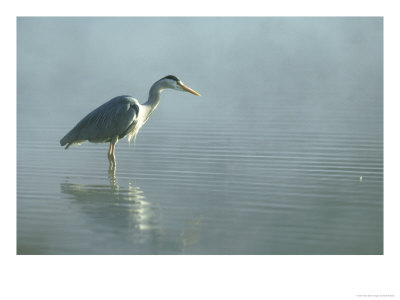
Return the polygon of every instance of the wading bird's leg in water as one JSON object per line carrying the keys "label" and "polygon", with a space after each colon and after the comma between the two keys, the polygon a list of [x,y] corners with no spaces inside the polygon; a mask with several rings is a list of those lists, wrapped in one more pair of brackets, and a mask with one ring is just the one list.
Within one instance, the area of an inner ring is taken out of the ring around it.
{"label": "wading bird's leg in water", "polygon": [[110,145],[108,152],[109,168],[109,170],[115,169],[116,165],[115,150],[115,145],[116,145],[118,141],[118,137],[115,137],[111,140]]}
{"label": "wading bird's leg in water", "polygon": [[111,187],[116,187],[116,169],[114,168],[110,169],[109,168],[108,172],[110,184]]}

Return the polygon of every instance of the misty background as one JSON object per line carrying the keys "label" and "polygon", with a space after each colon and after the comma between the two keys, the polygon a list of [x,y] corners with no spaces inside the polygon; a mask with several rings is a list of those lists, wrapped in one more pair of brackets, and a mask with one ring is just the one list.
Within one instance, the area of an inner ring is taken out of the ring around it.
{"label": "misty background", "polygon": [[[146,100],[150,86],[157,80],[168,74],[176,75],[184,82],[202,94],[202,98],[188,100],[186,95],[166,92],[157,113],[158,118],[170,118],[176,113],[176,105],[183,113],[176,117],[217,118],[239,118],[245,120],[254,114],[263,113],[268,114],[268,109],[286,100],[289,114],[292,101],[305,107],[303,119],[336,107],[363,105],[363,113],[379,114],[381,106],[373,107],[373,101],[382,101],[383,81],[382,18],[182,18],[76,18],[18,18],[18,114],[28,112],[29,121],[45,120],[59,124],[61,115],[83,116],[93,108],[115,96],[125,94],[132,95],[142,103]],[[71,117],[67,127],[72,126],[78,119]]]}

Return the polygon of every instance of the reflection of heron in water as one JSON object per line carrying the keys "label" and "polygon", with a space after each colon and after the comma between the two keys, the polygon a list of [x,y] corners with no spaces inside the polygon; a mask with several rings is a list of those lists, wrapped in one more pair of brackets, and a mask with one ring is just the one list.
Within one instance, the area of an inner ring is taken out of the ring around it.
{"label": "reflection of heron in water", "polygon": [[134,98],[130,96],[119,96],[110,100],[94,110],[86,116],[70,131],[60,140],[61,147],[66,145],[66,150],[70,145],[79,144],[87,140],[96,143],[101,143],[110,142],[109,152],[108,150],[109,169],[115,168],[116,164],[115,155],[115,146],[119,140],[128,135],[129,142],[133,136],[135,138],[140,128],[145,124],[152,113],[157,107],[160,101],[161,92],[166,89],[170,89],[187,92],[200,96],[199,94],[185,85],[175,76],[169,75],[155,82],[150,89],[149,93],[148,102],[141,104]]}
{"label": "reflection of heron in water", "polygon": [[77,246],[89,247],[89,249],[84,249],[84,252],[109,254],[130,253],[142,253],[149,254],[155,251],[149,247],[155,243],[159,244],[163,233],[160,222],[160,207],[147,201],[143,192],[140,188],[129,183],[127,187],[121,187],[115,183],[115,173],[110,173],[110,182],[114,182],[114,184],[94,184],[90,185],[74,184],[66,182],[61,184],[61,189],[62,193],[70,195],[72,199],[76,200],[74,207],[78,208],[80,213],[84,212],[86,226],[85,230],[89,230],[94,234],[93,239],[98,238],[105,241],[103,245],[88,245],[87,241],[82,241],[82,245]]}
{"label": "reflection of heron in water", "polygon": [[[86,247],[80,252],[106,254],[144,254],[177,253],[181,252],[185,253],[199,241],[201,236],[201,224],[202,217],[188,217],[182,227],[175,227],[165,232],[163,228],[162,209],[158,203],[152,203],[146,199],[144,192],[139,187],[129,183],[127,187],[118,185],[114,169],[109,171],[109,178],[110,184],[74,184],[67,182],[61,184],[61,192],[68,195],[73,199],[73,208],[77,208],[79,214],[84,213],[85,231],[90,230],[90,238],[104,240],[103,245],[92,245],[86,240],[82,241],[77,247]],[[170,219],[167,224],[175,223],[175,219]]]}

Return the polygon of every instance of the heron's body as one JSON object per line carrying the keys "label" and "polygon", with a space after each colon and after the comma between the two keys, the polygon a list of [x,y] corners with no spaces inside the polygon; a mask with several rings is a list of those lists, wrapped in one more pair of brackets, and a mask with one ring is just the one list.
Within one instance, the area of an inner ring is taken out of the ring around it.
{"label": "heron's body", "polygon": [[131,136],[139,130],[137,122],[138,118],[140,105],[137,100],[129,96],[118,96],[105,103],[90,113],[81,120],[67,135],[62,138],[60,142],[62,146],[67,145],[66,148],[72,145],[81,143],[87,140],[91,142],[98,143],[110,142],[114,138],[121,139],[130,134]]}
{"label": "heron's body", "polygon": [[154,83],[150,90],[148,101],[141,104],[134,98],[130,96],[119,96],[112,99],[97,108],[87,115],[69,132],[60,140],[61,147],[65,145],[67,150],[71,145],[80,144],[87,140],[91,142],[98,143],[110,142],[108,156],[110,168],[115,168],[115,146],[118,141],[127,136],[129,140],[133,137],[135,138],[139,130],[146,122],[158,105],[160,101],[161,92],[167,88],[190,92],[199,96],[199,94],[187,87],[178,79],[174,76],[169,75]]}

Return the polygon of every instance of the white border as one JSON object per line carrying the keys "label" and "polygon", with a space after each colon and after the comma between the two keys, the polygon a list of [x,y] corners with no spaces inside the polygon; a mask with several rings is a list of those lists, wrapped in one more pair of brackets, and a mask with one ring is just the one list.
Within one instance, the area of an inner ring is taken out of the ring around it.
{"label": "white border", "polygon": [[[1,220],[3,241],[1,246],[3,299],[141,299],[217,299],[364,299],[357,294],[395,294],[388,299],[398,299],[400,295],[395,273],[398,273],[398,211],[400,198],[395,188],[398,167],[399,111],[397,104],[399,100],[399,55],[398,32],[399,24],[395,1],[280,1],[274,3],[263,1],[177,1],[173,0],[149,1],[39,1],[15,1],[1,11],[1,76],[3,117],[1,125],[3,132],[3,144],[1,156],[3,160],[2,189],[10,192],[2,199]],[[15,196],[16,111],[15,100],[16,16],[109,16],[113,15],[160,16],[168,15],[201,16],[207,15],[220,16],[384,16],[385,38],[385,238],[385,256],[159,256],[15,256]]]}

